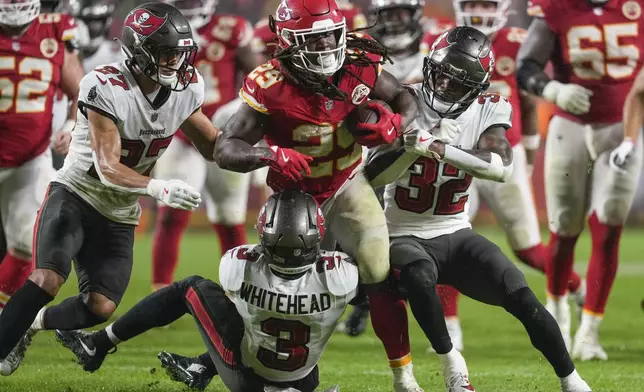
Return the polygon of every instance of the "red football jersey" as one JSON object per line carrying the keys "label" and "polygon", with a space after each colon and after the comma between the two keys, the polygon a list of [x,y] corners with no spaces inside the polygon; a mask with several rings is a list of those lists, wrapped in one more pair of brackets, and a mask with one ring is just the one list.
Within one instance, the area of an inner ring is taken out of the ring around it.
{"label": "red football jersey", "polygon": [[52,109],[54,98],[60,82],[67,41],[74,39],[76,31],[76,25],[72,17],[65,14],[40,14],[20,37],[10,37],[0,34],[0,138],[2,145],[0,149],[0,167],[16,167],[43,153],[49,146],[51,135]]}
{"label": "red football jersey", "polygon": [[[382,66],[370,67],[348,66],[348,72],[344,73],[338,85],[347,95],[346,101],[334,101],[320,95],[301,91],[282,77],[278,60],[273,59],[247,75],[239,96],[253,108],[268,115],[270,125],[265,128],[269,130],[265,137],[268,145],[294,149],[315,159],[311,164],[311,174],[298,183],[294,183],[274,170],[269,171],[267,182],[275,191],[295,187],[313,195],[320,204],[334,194],[347,179],[362,160],[362,148],[342,124],[347,115],[358,105],[366,100],[372,89],[362,82],[374,87]],[[376,56],[369,54],[372,59],[379,60]],[[357,75],[361,80],[352,75]]]}
{"label": "red football jersey", "polygon": [[512,128],[507,130],[506,136],[511,146],[515,146],[521,141],[522,133],[522,118],[520,102],[520,92],[516,77],[516,57],[521,44],[526,34],[526,30],[516,27],[505,27],[500,30],[491,37],[492,44],[492,48],[495,58],[495,65],[490,82],[490,86],[487,92],[496,93],[508,99],[513,108],[513,121]]}
{"label": "red football jersey", "polygon": [[[236,49],[251,44],[253,33],[252,27],[248,21],[242,17],[238,16],[222,14],[215,14],[208,23],[197,31],[200,38],[199,47],[195,65],[204,79],[205,95],[202,110],[207,117],[211,118],[220,107],[236,98],[237,92],[236,80],[237,82]],[[186,141],[187,139],[183,132],[179,131],[174,135]]]}
{"label": "red football jersey", "polygon": [[435,19],[433,23],[426,23],[425,29],[426,33],[425,33],[420,45],[420,52],[425,56],[428,54],[434,41],[443,33],[455,27],[455,23],[448,19]]}
{"label": "red football jersey", "polygon": [[643,0],[610,0],[605,5],[593,7],[588,1],[568,0],[534,0],[529,4],[528,11],[529,15],[542,18],[557,37],[557,51],[551,59],[554,67],[554,79],[564,83],[572,83],[580,85],[593,91],[590,113],[577,116],[556,108],[555,114],[584,123],[613,123],[621,121],[624,100],[642,63],[642,55],[644,51],[644,36],[638,35],[644,26],[642,14]]}
{"label": "red football jersey", "polygon": [[254,27],[253,36],[253,44],[255,52],[262,53],[270,57],[278,46],[276,35],[270,30],[269,25],[268,18],[265,18],[256,23]]}

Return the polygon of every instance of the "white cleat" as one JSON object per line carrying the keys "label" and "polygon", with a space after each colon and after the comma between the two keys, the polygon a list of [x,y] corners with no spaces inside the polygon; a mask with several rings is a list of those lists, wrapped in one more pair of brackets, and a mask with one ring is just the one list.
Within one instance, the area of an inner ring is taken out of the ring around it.
{"label": "white cleat", "polygon": [[446,392],[474,392],[475,390],[469,380],[468,369],[464,358],[458,351],[453,349],[450,353],[441,355],[439,357],[446,388]]}
{"label": "white cleat", "polygon": [[[460,323],[458,317],[452,317],[448,318],[445,318],[446,327],[451,340],[453,345],[453,348],[460,352],[464,350],[463,338],[463,334]],[[429,353],[436,353],[430,343],[426,351]]]}
{"label": "white cleat", "polygon": [[575,336],[572,354],[573,359],[579,359],[583,361],[596,360],[607,360],[607,355],[599,342],[599,331],[602,318],[601,316],[583,313],[581,323]]}
{"label": "white cleat", "polygon": [[548,295],[547,301],[545,307],[554,318],[558,324],[564,340],[568,353],[571,349],[571,325],[570,304],[569,306],[567,295],[556,297]]}
{"label": "white cleat", "polygon": [[393,375],[393,388],[394,392],[424,392],[417,382],[413,373],[413,364],[409,364],[398,368],[392,369]]}
{"label": "white cleat", "polygon": [[591,388],[588,385],[579,375],[576,370],[572,374],[567,377],[560,379],[561,387],[561,392],[592,392]]}

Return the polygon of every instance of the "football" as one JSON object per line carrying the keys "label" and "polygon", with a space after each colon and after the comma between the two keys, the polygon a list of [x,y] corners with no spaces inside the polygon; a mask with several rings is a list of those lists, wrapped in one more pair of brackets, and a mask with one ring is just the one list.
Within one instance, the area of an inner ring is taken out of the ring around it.
{"label": "football", "polygon": [[362,136],[369,132],[362,129],[358,126],[359,123],[376,124],[379,120],[379,113],[367,107],[367,102],[375,102],[390,110],[392,109],[386,102],[379,100],[373,100],[371,101],[365,101],[354,109],[347,117],[345,121],[345,126],[352,135],[357,136]]}

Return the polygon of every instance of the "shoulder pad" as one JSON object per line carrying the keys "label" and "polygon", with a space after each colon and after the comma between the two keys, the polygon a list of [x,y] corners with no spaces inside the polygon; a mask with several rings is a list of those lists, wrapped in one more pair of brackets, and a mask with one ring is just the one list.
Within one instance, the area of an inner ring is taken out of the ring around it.
{"label": "shoulder pad", "polygon": [[323,251],[320,259],[316,264],[316,270],[318,274],[323,274],[326,281],[327,288],[333,295],[338,297],[345,296],[356,290],[359,282],[358,268],[354,261],[348,255],[341,252],[329,252]]}
{"label": "shoulder pad", "polygon": [[480,116],[481,129],[478,131],[481,133],[493,126],[501,126],[507,129],[512,128],[512,115],[513,111],[512,106],[506,98],[499,95],[486,93],[480,95],[477,101],[472,104],[473,107],[475,104],[479,113],[474,115]]}
{"label": "shoulder pad", "polygon": [[244,80],[242,87],[239,93],[239,97],[250,106],[254,109],[262,113],[266,113],[270,112],[271,104],[279,99],[279,92],[274,91],[276,85],[283,81],[283,77],[277,65],[277,60],[273,60],[261,65],[247,75]]}
{"label": "shoulder pad", "polygon": [[244,245],[229,250],[225,253],[221,260],[219,267],[219,279],[222,286],[226,291],[236,291],[240,289],[244,278],[247,265],[248,262],[256,262],[261,254],[256,251],[257,245]]}

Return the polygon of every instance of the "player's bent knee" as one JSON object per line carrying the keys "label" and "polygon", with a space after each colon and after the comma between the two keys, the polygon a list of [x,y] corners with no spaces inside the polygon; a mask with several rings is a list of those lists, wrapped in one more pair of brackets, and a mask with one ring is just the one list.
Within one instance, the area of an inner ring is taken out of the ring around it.
{"label": "player's bent knee", "polygon": [[502,304],[503,308],[508,312],[519,319],[526,317],[531,317],[531,315],[536,315],[540,312],[534,311],[542,306],[535,294],[529,287],[524,287],[513,292],[506,297]]}
{"label": "player's bent knee", "polygon": [[65,281],[65,278],[56,272],[52,270],[46,269],[36,269],[29,275],[29,280],[30,280],[44,290],[50,295],[55,297],[58,293]]}
{"label": "player's bent knee", "polygon": [[175,282],[172,286],[176,285],[179,290],[185,295],[190,288],[195,286],[200,281],[204,280],[204,278],[198,275],[195,275],[188,277],[179,281]]}
{"label": "player's bent knee", "polygon": [[90,292],[84,299],[85,304],[92,314],[96,316],[95,322],[97,324],[108,320],[115,311],[117,307],[117,304],[102,294],[95,292]]}
{"label": "player's bent knee", "polygon": [[435,266],[430,260],[420,259],[406,265],[402,270],[400,274],[400,285],[409,293],[419,290],[435,290],[436,284],[438,277],[438,272],[435,267]]}
{"label": "player's bent knee", "polygon": [[358,264],[361,282],[366,284],[370,284],[382,282],[388,279],[390,271],[388,241],[386,238],[372,238],[370,239],[361,241],[358,245],[355,256]]}

